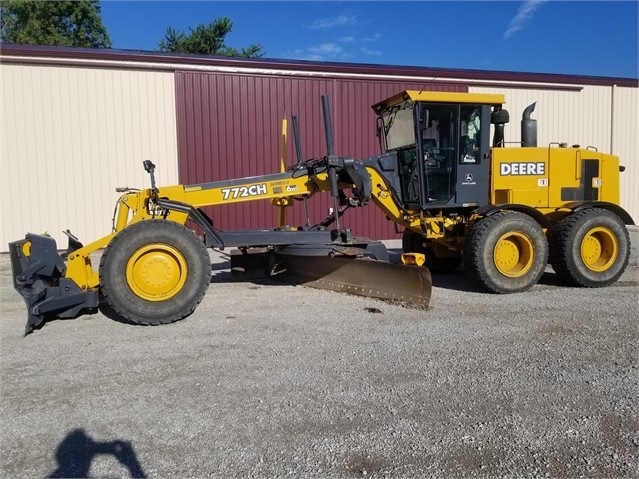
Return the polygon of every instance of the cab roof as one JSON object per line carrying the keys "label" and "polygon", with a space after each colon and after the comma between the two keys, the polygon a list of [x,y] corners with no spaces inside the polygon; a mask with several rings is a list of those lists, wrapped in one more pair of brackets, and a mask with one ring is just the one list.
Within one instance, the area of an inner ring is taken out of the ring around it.
{"label": "cab roof", "polygon": [[477,104],[502,105],[506,102],[503,94],[490,94],[476,93],[454,92],[404,90],[387,99],[377,103],[372,106],[373,110],[377,112],[405,101],[456,104],[454,103],[467,104]]}

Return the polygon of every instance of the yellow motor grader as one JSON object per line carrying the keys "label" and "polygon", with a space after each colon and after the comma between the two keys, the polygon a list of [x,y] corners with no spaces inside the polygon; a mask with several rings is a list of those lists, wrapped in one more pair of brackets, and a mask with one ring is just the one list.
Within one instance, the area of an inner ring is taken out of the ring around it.
{"label": "yellow motor grader", "polygon": [[[188,316],[198,305],[210,284],[211,266],[207,248],[235,247],[244,254],[258,248],[296,274],[313,279],[316,286],[424,306],[429,304],[432,286],[430,274],[454,269],[462,265],[484,290],[495,293],[523,292],[538,282],[549,261],[558,276],[568,284],[585,287],[606,286],[616,281],[627,267],[631,242],[625,225],[634,224],[629,214],[619,206],[619,158],[593,149],[556,143],[543,147],[536,146],[536,120],[530,119],[534,104],[523,112],[521,145],[511,146],[504,141],[504,126],[509,120],[503,95],[420,91],[404,91],[374,105],[382,154],[358,160],[334,155],[328,98],[322,97],[328,155],[297,163],[284,172],[261,176],[188,185],[156,187],[152,162],[143,163],[152,180],[150,189],[122,191],[115,210],[112,233],[85,246],[69,233],[69,248],[61,256],[52,237],[28,233],[24,239],[9,244],[15,289],[23,296],[28,308],[27,333],[50,318],[71,318],[97,309],[101,301],[129,322],[146,325],[170,323]],[[272,229],[221,231],[201,207],[256,200],[271,200],[276,207],[288,206],[293,198],[304,200],[319,192],[330,192],[335,205],[330,216],[319,222],[298,227],[280,226]],[[347,208],[364,206],[371,201],[392,221],[403,228],[404,264],[390,264],[388,251],[381,242],[355,237],[339,220]],[[90,255],[103,248],[98,269],[91,264]],[[495,133],[491,144],[491,124]]]}

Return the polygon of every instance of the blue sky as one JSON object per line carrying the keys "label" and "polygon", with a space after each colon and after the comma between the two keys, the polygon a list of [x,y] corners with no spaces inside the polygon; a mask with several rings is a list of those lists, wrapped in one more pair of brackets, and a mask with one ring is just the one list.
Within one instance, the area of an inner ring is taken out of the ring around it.
{"label": "blue sky", "polygon": [[255,43],[262,44],[265,58],[508,71],[535,72],[633,78],[638,78],[639,14],[637,1],[557,1],[553,0],[505,1],[424,1],[414,2],[392,1],[325,1],[313,2],[283,1],[122,1],[108,0],[101,3],[102,17],[116,49],[156,50],[168,27],[186,31],[225,15],[233,21],[233,29],[226,39],[226,44],[239,49]]}

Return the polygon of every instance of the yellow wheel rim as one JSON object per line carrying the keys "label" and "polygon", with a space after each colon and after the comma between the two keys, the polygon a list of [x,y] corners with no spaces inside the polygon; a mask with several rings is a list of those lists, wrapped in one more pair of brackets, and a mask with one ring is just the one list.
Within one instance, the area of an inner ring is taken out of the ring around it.
{"label": "yellow wheel rim", "polygon": [[608,270],[614,263],[618,255],[618,243],[615,234],[607,228],[601,227],[595,227],[587,232],[581,243],[581,257],[584,264],[591,270],[597,272],[602,272]]}
{"label": "yellow wheel rim", "polygon": [[171,298],[178,294],[184,286],[188,275],[188,270],[185,258],[176,248],[165,244],[149,244],[135,251],[127,263],[126,270],[126,276],[127,284],[138,297],[150,301],[163,301]]}
{"label": "yellow wheel rim", "polygon": [[508,232],[500,237],[495,246],[493,254],[494,263],[499,272],[508,277],[520,277],[525,275],[532,267],[534,260],[534,248],[530,239],[524,234],[517,232]]}

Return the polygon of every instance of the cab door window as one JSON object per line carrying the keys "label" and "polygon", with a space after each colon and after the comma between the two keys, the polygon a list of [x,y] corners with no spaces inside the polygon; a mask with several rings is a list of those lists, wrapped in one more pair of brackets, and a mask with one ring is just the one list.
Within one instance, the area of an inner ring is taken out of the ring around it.
{"label": "cab door window", "polygon": [[460,163],[464,164],[468,163],[473,164],[479,163],[481,159],[481,130],[482,126],[481,121],[481,106],[475,105],[462,105],[460,115]]}

